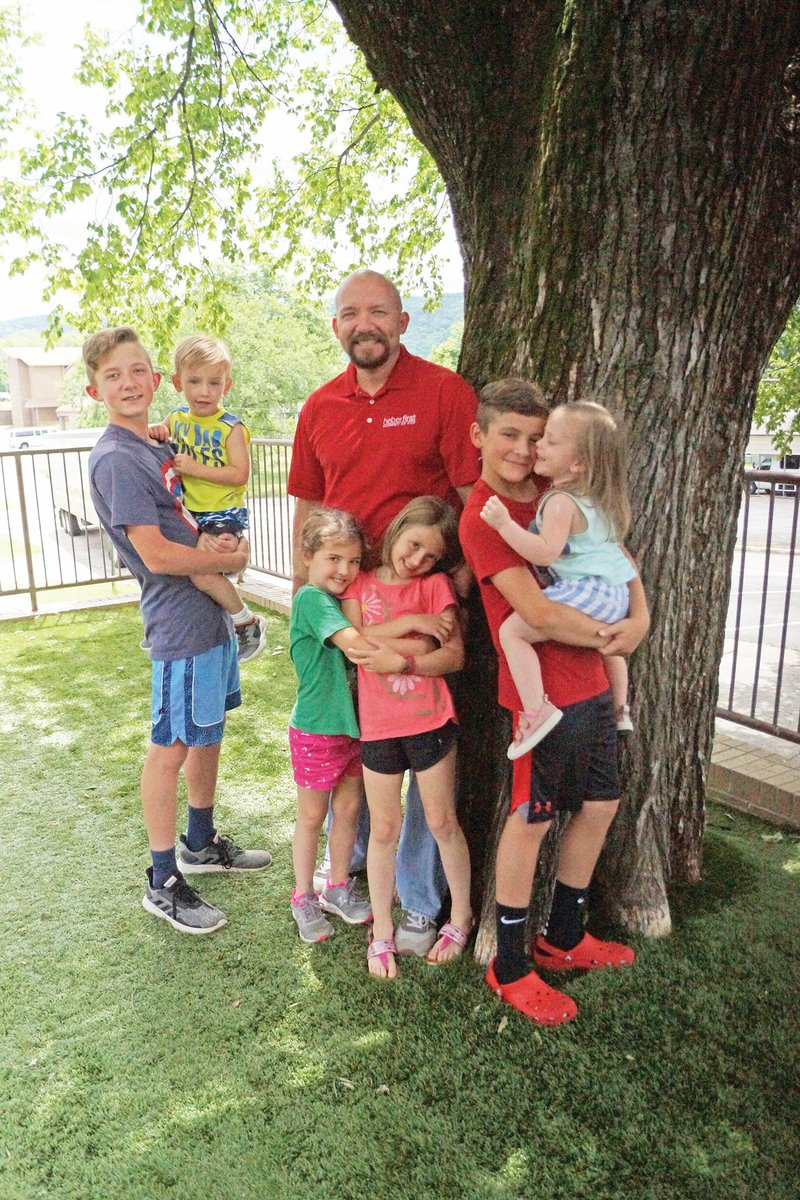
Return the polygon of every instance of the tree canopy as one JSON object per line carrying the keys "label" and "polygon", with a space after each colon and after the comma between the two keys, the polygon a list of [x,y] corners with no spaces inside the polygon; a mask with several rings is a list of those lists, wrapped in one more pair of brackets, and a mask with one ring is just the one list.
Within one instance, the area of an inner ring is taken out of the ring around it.
{"label": "tree canopy", "polygon": [[[225,340],[233,359],[233,387],[225,404],[246,422],[253,437],[291,436],[299,409],[312,390],[342,369],[343,358],[321,306],[300,300],[265,271],[253,272],[229,269],[219,273],[225,304],[225,323],[215,328],[215,334]],[[102,405],[88,403],[85,393],[85,370],[80,363],[66,375],[62,398],[81,410],[82,426],[104,425],[107,416]],[[173,370],[172,353],[154,359],[154,366],[162,373],[162,381],[150,412],[155,421],[185,402],[173,389],[171,378]],[[175,332],[176,341],[201,330],[202,305],[189,299]]]}
{"label": "tree canopy", "polygon": [[[122,41],[88,27],[84,34],[79,81],[106,96],[105,119],[97,124],[81,113],[61,113],[53,131],[32,130],[13,147],[6,145],[8,173],[2,184],[1,232],[27,244],[9,265],[13,275],[37,261],[47,271],[49,299],[62,289],[75,291],[76,304],[55,306],[55,329],[67,321],[83,330],[123,319],[138,324],[161,350],[173,343],[184,305],[191,303],[209,328],[226,324],[226,301],[217,263],[252,266],[265,263],[279,273],[290,261],[299,284],[317,296],[332,288],[345,271],[379,257],[391,260],[398,283],[407,288],[438,287],[437,248],[446,206],[443,183],[429,154],[417,142],[392,94],[376,88],[361,56],[324,0],[265,0],[142,0],[136,28]],[[52,219],[78,206],[87,214],[86,240],[77,252],[51,239]],[[272,162],[272,135],[288,117],[297,147],[293,162]],[[21,97],[16,74],[8,73],[0,102],[17,116]],[[20,18],[7,15],[0,27],[0,46],[21,37]]]}
{"label": "tree canopy", "polygon": [[759,387],[754,414],[755,422],[773,435],[773,439],[778,449],[788,453],[793,435],[800,435],[800,307],[794,306],[783,333],[774,347]]}

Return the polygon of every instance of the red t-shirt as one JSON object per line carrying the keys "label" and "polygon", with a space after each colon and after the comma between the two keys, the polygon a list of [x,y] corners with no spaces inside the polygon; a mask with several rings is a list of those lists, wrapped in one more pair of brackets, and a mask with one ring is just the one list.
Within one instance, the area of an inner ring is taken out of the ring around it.
{"label": "red t-shirt", "polygon": [[401,346],[398,360],[388,380],[374,397],[360,390],[354,365],[312,394],[302,408],[295,435],[287,488],[290,495],[346,510],[359,518],[372,545],[378,546],[391,520],[412,499],[428,493],[443,497],[459,512],[462,505],[455,488],[473,484],[480,474],[479,455],[468,434],[476,413],[477,397],[469,384],[454,372],[410,354]]}
{"label": "red t-shirt", "polygon": [[[498,654],[498,699],[503,706],[512,710],[521,709],[521,703],[499,644],[499,628],[512,609],[491,579],[501,571],[527,563],[500,536],[498,532],[481,519],[480,512],[487,499],[495,493],[481,478],[472,490],[460,520],[460,540],[464,554],[478,582],[493,641]],[[599,695],[609,688],[602,657],[596,650],[548,641],[536,644],[545,690],[551,702],[560,707]],[[513,519],[526,528],[534,517],[536,501],[524,503],[501,497]],[[535,578],[531,572],[532,583],[537,586]]]}

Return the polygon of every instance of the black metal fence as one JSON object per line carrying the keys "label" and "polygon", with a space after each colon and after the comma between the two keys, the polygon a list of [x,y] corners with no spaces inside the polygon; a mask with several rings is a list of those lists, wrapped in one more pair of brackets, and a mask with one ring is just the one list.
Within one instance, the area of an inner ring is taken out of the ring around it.
{"label": "black metal fence", "polygon": [[740,511],[723,657],[720,667],[718,716],[800,743],[800,591],[794,581],[800,511],[800,472],[779,471],[765,472],[747,471],[744,480],[744,495]]}
{"label": "black metal fence", "polygon": [[[800,518],[800,472],[747,472],[745,476],[720,677],[719,716],[800,743],[800,589],[794,585],[794,567]],[[15,597],[26,597],[30,612],[38,612],[40,595],[65,589],[113,584],[130,578],[100,526],[89,495],[87,466],[91,440],[82,445],[0,452],[0,482],[4,511],[0,531],[0,599],[6,606]],[[285,494],[292,442],[282,439],[253,439],[249,495],[251,559],[250,569],[285,579],[292,578],[291,533],[293,503]]]}

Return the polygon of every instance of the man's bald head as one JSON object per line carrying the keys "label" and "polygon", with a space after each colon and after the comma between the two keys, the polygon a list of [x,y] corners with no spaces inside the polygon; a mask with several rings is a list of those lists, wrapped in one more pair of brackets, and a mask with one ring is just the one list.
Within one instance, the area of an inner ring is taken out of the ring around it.
{"label": "man's bald head", "polygon": [[344,295],[351,293],[354,286],[357,291],[362,291],[364,286],[368,287],[371,291],[384,291],[387,298],[398,310],[402,312],[402,302],[400,294],[395,285],[386,277],[377,271],[367,268],[363,268],[354,272],[343,280],[335,295],[335,311],[338,313]]}
{"label": "man's bald head", "polygon": [[333,330],[344,350],[359,371],[368,373],[379,380],[385,368],[387,376],[396,362],[400,352],[400,338],[408,326],[409,316],[403,311],[400,295],[394,284],[379,272],[365,269],[353,273],[344,280],[336,294]]}

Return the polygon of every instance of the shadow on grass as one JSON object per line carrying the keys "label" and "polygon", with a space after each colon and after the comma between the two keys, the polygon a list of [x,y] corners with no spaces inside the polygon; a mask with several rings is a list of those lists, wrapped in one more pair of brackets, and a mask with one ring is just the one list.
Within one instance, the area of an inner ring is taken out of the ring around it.
{"label": "shadow on grass", "polygon": [[758,890],[759,868],[750,855],[722,835],[709,831],[705,839],[703,859],[703,878],[699,883],[692,885],[678,885],[670,889],[670,906],[674,929],[689,928],[699,919],[705,919],[734,903],[744,901]]}

